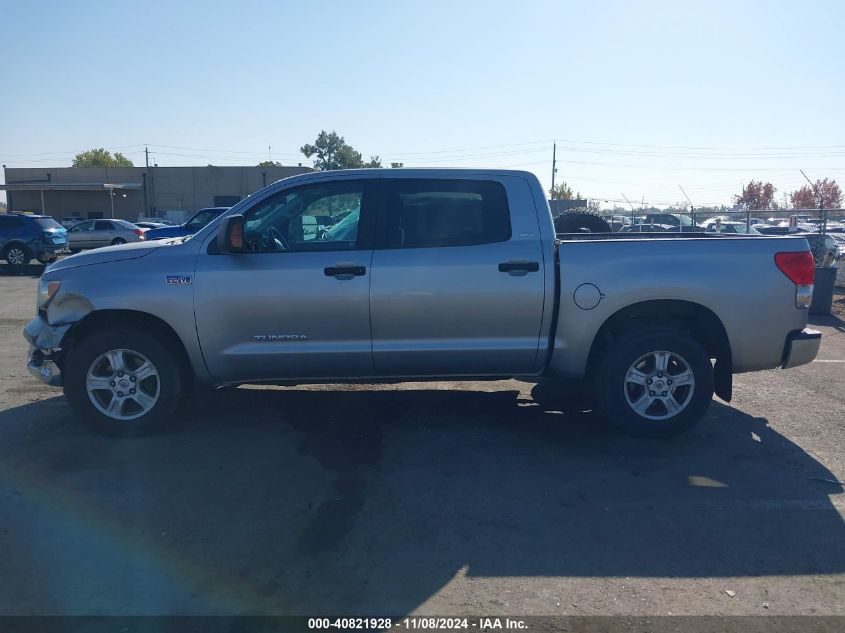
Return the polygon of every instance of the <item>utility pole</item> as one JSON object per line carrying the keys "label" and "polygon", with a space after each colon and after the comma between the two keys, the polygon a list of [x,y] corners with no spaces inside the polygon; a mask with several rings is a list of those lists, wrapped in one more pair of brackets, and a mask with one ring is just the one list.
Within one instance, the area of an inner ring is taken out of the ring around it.
{"label": "utility pole", "polygon": [[148,195],[147,188],[147,174],[149,171],[149,155],[148,148],[149,147],[145,146],[145,160],[146,170],[143,174],[143,183],[144,205],[144,216],[149,217]]}
{"label": "utility pole", "polygon": [[693,204],[687,195],[682,186],[678,185],[684,196],[687,200],[690,206],[690,210],[691,220],[694,227],[696,223],[695,218],[694,208]]}
{"label": "utility pole", "polygon": [[553,152],[552,171],[551,188],[549,196],[550,200],[553,195],[555,185],[556,163],[556,140],[553,145]]}
{"label": "utility pole", "polygon": [[826,229],[827,219],[824,207],[824,201],[822,192],[817,187],[807,176],[801,169],[800,171],[818,197],[819,203],[819,214],[821,222],[820,233],[823,237],[826,233]]}

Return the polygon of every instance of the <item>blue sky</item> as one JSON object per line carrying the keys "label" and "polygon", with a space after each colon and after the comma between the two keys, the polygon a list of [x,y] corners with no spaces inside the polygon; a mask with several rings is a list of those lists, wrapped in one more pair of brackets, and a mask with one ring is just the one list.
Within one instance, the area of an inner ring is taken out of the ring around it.
{"label": "blue sky", "polygon": [[309,163],[297,150],[324,129],[337,131],[361,153],[421,166],[513,167],[533,171],[549,186],[552,139],[558,142],[558,176],[587,197],[669,204],[682,199],[681,184],[696,204],[726,203],[750,177],[773,181],[780,195],[802,185],[801,167],[812,177],[832,177],[845,185],[845,36],[845,2],[462,2],[157,2],[27,2],[0,0],[4,92],[0,102],[0,162],[12,166],[64,166],[78,150],[101,146],[123,152],[140,165],[147,143],[158,165],[253,164],[267,157],[267,145],[283,164]]}

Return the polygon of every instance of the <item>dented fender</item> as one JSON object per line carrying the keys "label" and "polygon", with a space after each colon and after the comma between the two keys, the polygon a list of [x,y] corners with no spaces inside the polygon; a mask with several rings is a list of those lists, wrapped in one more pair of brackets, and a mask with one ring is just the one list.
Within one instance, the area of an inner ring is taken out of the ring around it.
{"label": "dented fender", "polygon": [[65,323],[54,325],[50,325],[44,317],[40,315],[30,321],[24,328],[23,333],[24,337],[32,346],[41,350],[52,350],[60,347],[62,339],[73,324],[71,323]]}

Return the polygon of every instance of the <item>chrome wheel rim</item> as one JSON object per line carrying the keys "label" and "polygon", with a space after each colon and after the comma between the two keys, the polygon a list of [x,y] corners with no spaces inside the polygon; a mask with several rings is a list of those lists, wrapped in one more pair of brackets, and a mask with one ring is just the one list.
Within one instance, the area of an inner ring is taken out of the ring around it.
{"label": "chrome wheel rim", "polygon": [[103,353],[90,365],[86,377],[86,388],[90,401],[99,412],[115,420],[130,421],[139,418],[152,410],[160,396],[160,379],[158,371],[151,361],[143,355],[135,351],[126,349],[115,349]]}
{"label": "chrome wheel rim", "polygon": [[688,362],[681,355],[669,351],[661,350],[650,352],[640,357],[630,366],[626,374],[623,387],[626,400],[633,411],[646,419],[658,421],[671,419],[681,413],[690,404],[695,388],[694,374]]}
{"label": "chrome wheel rim", "polygon": [[7,260],[9,264],[20,265],[24,263],[25,254],[23,250],[19,248],[13,248],[9,250],[7,256]]}

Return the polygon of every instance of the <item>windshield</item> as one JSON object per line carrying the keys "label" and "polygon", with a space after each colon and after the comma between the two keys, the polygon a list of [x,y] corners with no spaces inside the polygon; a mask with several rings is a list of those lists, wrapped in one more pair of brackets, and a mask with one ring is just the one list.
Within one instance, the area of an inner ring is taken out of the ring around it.
{"label": "windshield", "polygon": [[62,226],[52,218],[36,218],[35,221],[41,228],[46,229],[60,229],[65,230]]}

